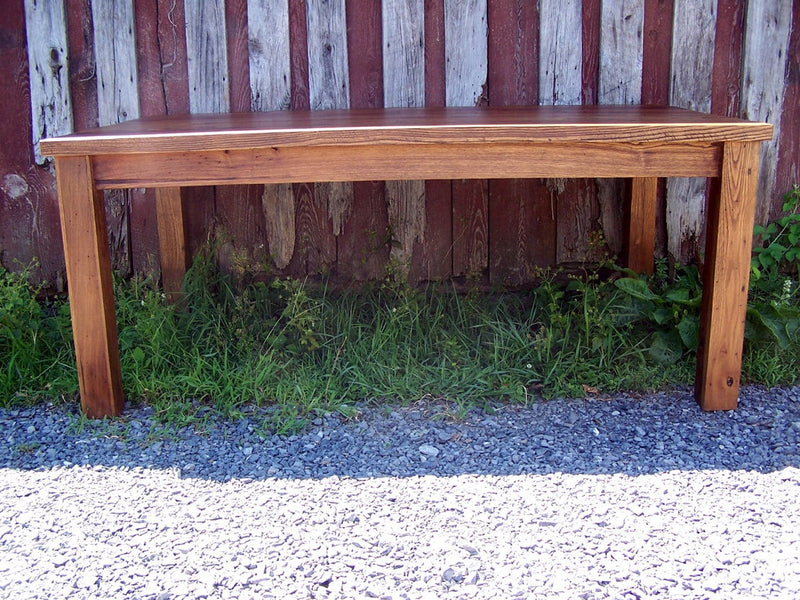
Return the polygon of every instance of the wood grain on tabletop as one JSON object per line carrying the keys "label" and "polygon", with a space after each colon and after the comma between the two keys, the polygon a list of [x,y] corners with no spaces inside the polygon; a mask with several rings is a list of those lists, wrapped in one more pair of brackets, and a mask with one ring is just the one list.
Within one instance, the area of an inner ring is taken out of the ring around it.
{"label": "wood grain on tabletop", "polygon": [[43,152],[56,155],[227,149],[279,146],[318,146],[342,144],[465,143],[482,143],[499,141],[537,142],[564,141],[601,142],[757,141],[772,138],[772,125],[666,107],[616,106],[584,106],[554,107],[539,107],[463,108],[414,108],[313,111],[279,111],[263,113],[224,113],[145,118],[42,141]]}

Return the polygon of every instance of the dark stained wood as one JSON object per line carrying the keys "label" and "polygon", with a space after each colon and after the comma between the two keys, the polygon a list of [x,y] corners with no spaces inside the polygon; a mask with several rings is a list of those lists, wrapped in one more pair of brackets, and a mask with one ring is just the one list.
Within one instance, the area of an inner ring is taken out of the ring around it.
{"label": "dark stained wood", "polygon": [[[384,273],[389,251],[387,242],[388,218],[384,182],[358,182],[353,185],[353,208],[343,225],[341,234],[337,237],[337,268],[339,275],[352,280],[361,281],[380,278]],[[382,22],[381,4],[372,0],[347,0],[345,8],[347,21],[348,41],[350,102],[351,108],[379,108],[383,106]]]}
{"label": "dark stained wood", "polygon": [[642,81],[641,100],[643,104],[665,105],[669,103],[670,69],[670,62],[672,39],[671,27],[673,19],[674,0],[645,0],[642,68],[643,74]]}
{"label": "dark stained wood", "polygon": [[[547,181],[545,185],[549,193],[549,206],[556,223],[555,263],[575,262],[579,260],[596,261],[600,254],[600,250],[590,244],[590,233],[601,229],[600,214],[595,181],[587,179],[564,179]],[[600,25],[601,21],[601,3],[596,0],[588,0],[581,5],[581,42],[580,101],[586,104],[595,104],[598,98]],[[559,97],[566,93],[571,96],[573,89],[558,91]]]}
{"label": "dark stained wood", "polygon": [[601,18],[601,0],[583,0],[582,7],[582,46],[583,56],[581,73],[582,85],[582,103],[587,104],[596,104],[598,100],[598,92],[600,57]]}
{"label": "dark stained wood", "polygon": [[[159,41],[158,18],[153,18],[152,14],[158,14],[158,0],[144,0],[134,5],[135,30],[137,61],[137,79],[139,87],[139,99],[140,115],[145,116],[166,114],[165,90],[162,79],[162,58]],[[130,199],[130,227],[132,268],[135,273],[145,274],[155,272],[160,259],[158,240],[158,221],[154,191],[145,189],[132,192]]]}
{"label": "dark stained wood", "polygon": [[489,62],[489,77],[488,82],[489,102],[491,106],[538,105],[538,8],[535,3],[526,2],[522,0],[500,0],[489,4],[488,9],[489,33],[488,58]]}
{"label": "dark stained wood", "polygon": [[[768,47],[780,47],[781,55],[762,61],[756,44],[742,44],[745,30],[771,29],[761,8],[773,4],[740,0],[712,0],[701,4],[715,9],[717,16],[704,31],[714,30],[713,76],[711,111],[730,115],[767,86],[768,96],[778,100],[768,110],[783,125],[797,122],[797,41],[789,48],[769,42]],[[131,4],[135,13],[137,54],[135,58],[139,82],[139,103],[142,115],[188,113],[189,103],[186,46],[185,0],[138,0]],[[54,282],[64,276],[59,237],[45,232],[58,230],[52,214],[55,200],[54,177],[25,163],[4,163],[2,173],[11,175],[10,189],[19,190],[15,177],[21,177],[30,193],[5,202],[0,242],[6,264],[11,256],[23,263],[36,254],[42,263],[41,274]],[[598,52],[602,53],[610,24],[599,22],[601,0],[588,0],[578,3],[489,1],[489,27],[494,30],[504,19],[514,20],[525,11],[549,11],[550,16],[538,23],[533,37],[552,31],[553,15],[576,6],[579,19],[567,20],[570,33],[557,35],[558,46],[583,46],[577,96],[569,95],[570,101],[589,103],[596,101]],[[678,18],[696,3],[673,0],[644,0],[644,18],[642,102],[662,104],[669,101],[671,48],[673,39],[686,39],[680,29],[694,26]],[[94,57],[95,33],[90,0],[71,0],[66,12],[69,53],[68,73],[76,130],[97,126],[97,62]],[[158,253],[154,235],[152,193],[132,192],[129,203],[111,202],[108,217],[116,240],[130,231],[130,246],[122,243],[111,259],[123,265],[130,256],[135,272],[150,268]],[[235,110],[247,110],[248,67],[241,58],[249,52],[244,34],[249,17],[246,0],[214,3],[225,11],[225,40],[229,64],[230,102]],[[798,179],[799,138],[790,126],[776,131],[775,149],[761,179],[770,181],[759,197],[769,198],[770,210],[761,210],[759,219],[774,218],[780,211],[782,194]],[[445,93],[444,0],[419,0],[424,5],[426,100],[428,105],[444,104]],[[412,251],[420,273],[431,275],[430,262],[443,267],[442,257],[452,245],[451,232],[444,235],[445,223],[451,231],[452,206],[443,200],[450,195],[451,182],[428,182],[431,193],[426,200],[426,224],[436,223],[440,230],[425,237],[418,250]],[[194,249],[207,239],[210,228],[221,219],[234,223],[222,202],[215,206],[213,190],[187,189],[190,210],[189,245]],[[362,16],[361,4],[355,1],[347,11],[348,45],[358,45],[361,28],[369,30],[369,17],[378,8],[368,2]],[[25,33],[25,22],[19,19],[21,0],[4,3],[4,47]],[[538,48],[533,48],[522,65],[507,65],[495,56],[489,63],[489,93],[498,94],[490,80],[527,65],[538,71]],[[306,87],[302,64],[308,61],[308,41],[301,35],[293,36],[294,75],[292,83],[296,89]],[[756,65],[755,74],[768,70],[777,73],[769,85],[757,85],[750,91],[740,89],[743,64]],[[367,81],[376,89],[382,84],[379,72],[359,63],[361,56],[351,53],[351,79]],[[665,215],[660,182],[656,251],[662,256],[666,246]],[[26,108],[27,99],[10,94],[5,99],[12,121],[22,124],[29,116],[13,116]],[[570,213],[569,191],[541,203],[565,214]],[[306,2],[287,2],[295,16],[296,32],[306,27]],[[562,243],[560,257],[581,260],[592,258],[577,246],[568,254]],[[291,258],[296,237],[294,232],[279,251],[282,261]],[[798,15],[797,0],[774,3],[786,13]],[[595,202],[595,191],[588,189],[574,194],[572,205],[577,209],[578,196]],[[784,27],[787,41],[797,40],[797,23]],[[248,250],[238,231],[230,233],[237,250]],[[685,218],[689,241],[699,234],[693,220]],[[28,76],[20,71],[10,86],[29,85]],[[602,226],[609,240],[614,240],[606,214],[601,212]],[[31,236],[23,227],[11,227],[8,223],[26,223],[39,227]],[[558,225],[563,235],[570,237],[571,222]],[[253,195],[244,201],[255,206],[259,201],[258,187]],[[492,186],[491,196],[503,197],[507,192]],[[525,43],[525,35],[507,41],[509,45]],[[256,228],[248,228],[250,241],[260,236]],[[552,189],[569,189],[573,184],[551,184]],[[703,210],[701,204],[685,208],[687,213]],[[290,215],[284,194],[282,217]],[[280,218],[280,223],[296,222],[293,212],[290,219]],[[499,237],[492,233],[489,237],[490,248]],[[489,218],[490,229],[499,223],[496,218]],[[25,65],[25,57],[15,61],[14,65]],[[586,214],[592,219],[598,211],[591,209]],[[260,198],[266,207],[276,203]],[[27,156],[29,149],[24,147],[20,156]],[[280,271],[289,274],[291,265]],[[765,38],[757,32],[755,41]]]}
{"label": "dark stained wood", "polygon": [[40,266],[32,275],[35,282],[47,281],[51,289],[64,290],[63,264],[54,178],[49,169],[35,165],[31,144],[32,134],[31,106],[23,2],[0,3],[0,84],[3,90],[3,117],[0,121],[0,164],[3,168],[0,172],[0,265],[11,270],[19,270],[37,260]]}
{"label": "dark stained wood", "polygon": [[[665,105],[669,103],[670,65],[674,0],[645,0],[643,42],[641,103],[646,104]],[[655,242],[656,254],[663,256],[663,251],[666,247],[667,233],[665,213],[666,182],[663,178],[658,181],[656,216],[656,238]]]}
{"label": "dark stained wood", "polygon": [[[136,22],[140,110],[142,116],[185,114],[189,112],[189,93],[184,0],[145,0],[134,4]],[[183,191],[183,202],[192,210],[185,210],[187,252],[192,256],[205,241],[214,215],[214,188],[191,187]],[[131,235],[134,239],[133,246],[134,265],[143,260],[147,261],[158,251],[157,226],[153,218],[154,214],[155,196],[148,190],[147,201],[134,198],[131,205]]]}
{"label": "dark stained wood", "polygon": [[[518,286],[533,279],[535,267],[548,266],[555,264],[555,215],[551,208],[549,193],[542,179],[516,179],[512,180],[490,180],[489,185],[489,273],[491,283],[509,286]],[[537,4],[520,0],[504,0],[489,4],[489,75],[488,92],[490,106],[538,105],[538,9]]]}
{"label": "dark stained wood", "polygon": [[[469,0],[457,4],[450,2],[445,4],[445,17],[446,103],[450,106],[485,106],[488,100],[486,96],[488,45],[488,26],[487,19],[488,3],[484,0]],[[466,276],[472,279],[483,280],[488,276],[488,183],[471,179],[452,182],[453,276]]]}
{"label": "dark stained wood", "polygon": [[[215,204],[215,224],[222,228],[217,241],[220,265],[227,272],[239,277],[259,271],[267,264],[266,225],[262,204],[263,186],[221,186],[214,190]],[[227,0],[225,4],[225,18],[229,83],[230,111],[235,112],[246,112],[251,110],[252,97],[250,84],[247,0]]]}
{"label": "dark stained wood", "polygon": [[[741,70],[744,39],[744,24],[746,4],[743,0],[718,0],[714,54],[711,105],[711,113],[720,115],[739,116],[742,76]],[[712,193],[712,181],[707,181],[706,186],[706,198]]]}
{"label": "dark stained wood", "polygon": [[69,10],[66,11],[70,66],[69,73],[70,85],[73,107],[73,124],[76,131],[80,131],[93,128],[98,126],[97,91],[96,71],[94,55],[94,33],[90,0],[77,0],[70,4]]}
{"label": "dark stained wood", "polygon": [[225,11],[228,65],[230,90],[230,109],[234,112],[250,111],[251,107],[251,92],[249,68],[247,0],[226,0]]}
{"label": "dark stained wood", "polygon": [[775,219],[780,213],[781,209],[780,196],[784,193],[790,191],[795,184],[800,184],[800,137],[797,133],[797,125],[800,121],[800,0],[793,0],[793,21],[789,47],[785,92],[782,116],[783,126],[780,135],[780,153],[778,161],[775,187],[777,196],[771,207],[770,216]]}
{"label": "dark stained wood", "polygon": [[482,277],[488,266],[488,182],[484,180],[464,179],[455,179],[452,184],[454,205],[453,214],[453,276]]}
{"label": "dark stained wood", "polygon": [[445,47],[444,0],[424,0],[425,14],[425,100],[426,106],[444,106],[446,102],[445,71]]}
{"label": "dark stained wood", "polygon": [[161,65],[160,76],[164,99],[164,114],[185,114],[189,112],[189,96],[188,65],[186,41],[184,0],[158,0],[157,9],[158,33],[158,46],[161,57]]}
{"label": "dark stained wood", "polygon": [[[303,276],[314,272],[324,264],[329,264],[336,251],[335,241],[329,232],[327,207],[316,201],[314,190],[314,186],[303,183],[294,185],[295,205],[295,251],[289,264],[282,272],[288,275]],[[306,0],[298,0],[289,3],[290,66],[291,70],[291,109],[297,111],[306,111],[310,109],[307,4]]]}
{"label": "dark stained wood", "polygon": [[746,8],[746,3],[742,0],[719,0],[717,7],[717,24],[715,40],[711,110],[715,114],[731,116],[737,116],[739,112],[739,102],[741,94],[741,64],[743,45],[744,20]]}
{"label": "dark stained wood", "polygon": [[[411,282],[446,279],[452,275],[452,242],[453,238],[452,211],[452,183],[447,180],[427,180],[425,184],[425,220],[424,245],[420,245],[412,254],[409,276]],[[424,0],[425,22],[425,106],[443,107],[446,101],[444,0]]]}

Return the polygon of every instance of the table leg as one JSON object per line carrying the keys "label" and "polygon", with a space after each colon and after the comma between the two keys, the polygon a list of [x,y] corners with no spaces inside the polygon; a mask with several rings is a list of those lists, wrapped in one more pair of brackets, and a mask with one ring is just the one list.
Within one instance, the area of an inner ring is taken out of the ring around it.
{"label": "table leg", "polygon": [[94,188],[91,160],[86,156],[56,157],[57,183],[72,322],[82,409],[87,416],[94,418],[119,415],[122,411],[124,400],[122,388],[111,269],[103,195]]}
{"label": "table leg", "polygon": [[170,187],[168,188],[156,188],[156,206],[162,279],[162,284],[169,300],[173,302],[178,300],[188,265],[188,257],[186,247],[185,223],[183,213],[181,187]]}
{"label": "table leg", "polygon": [[630,203],[628,223],[627,250],[627,267],[639,273],[652,274],[654,270],[654,256],[658,178],[635,178],[631,179]]}
{"label": "table leg", "polygon": [[714,187],[719,191],[710,195],[707,214],[707,238],[701,316],[700,343],[698,349],[695,388],[695,396],[703,410],[730,410],[736,408],[738,400],[752,245],[753,223],[755,210],[760,144],[756,142],[729,142],[724,145],[720,179]]}

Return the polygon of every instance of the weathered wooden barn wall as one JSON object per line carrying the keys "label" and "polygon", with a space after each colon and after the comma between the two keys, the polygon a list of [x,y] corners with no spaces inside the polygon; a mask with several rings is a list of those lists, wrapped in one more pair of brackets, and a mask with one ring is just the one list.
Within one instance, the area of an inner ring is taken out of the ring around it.
{"label": "weathered wooden barn wall", "polygon": [[[776,127],[775,139],[763,149],[758,214],[762,222],[779,213],[782,194],[800,179],[800,0],[281,0],[8,0],[0,3],[0,137],[0,264],[15,269],[38,257],[40,277],[63,288],[63,262],[52,164],[37,151],[39,138],[147,115],[229,111],[439,105],[670,103],[705,111],[771,121]],[[456,276],[478,277],[492,283],[517,285],[532,280],[537,267],[598,258],[604,251],[619,252],[623,245],[622,181],[586,180],[419,181],[201,188],[184,191],[191,251],[213,235],[222,265],[235,271],[257,270],[296,276],[328,272],[347,280],[378,278],[390,267],[415,281]],[[148,272],[159,265],[153,190],[132,190],[106,194],[115,266],[124,271]],[[674,178],[660,185],[657,251],[689,262],[701,248],[706,181]]]}

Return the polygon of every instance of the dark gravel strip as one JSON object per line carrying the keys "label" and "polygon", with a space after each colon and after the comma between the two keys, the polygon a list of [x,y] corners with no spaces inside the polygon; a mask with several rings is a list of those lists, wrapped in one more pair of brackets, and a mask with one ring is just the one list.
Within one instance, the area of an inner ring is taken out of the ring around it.
{"label": "dark gravel strip", "polygon": [[502,406],[492,412],[473,410],[455,420],[449,406],[426,402],[406,408],[362,407],[359,419],[346,421],[334,414],[319,418],[300,436],[265,435],[263,412],[253,411],[238,421],[219,421],[211,412],[200,426],[172,431],[156,423],[149,408],[129,408],[122,420],[86,423],[72,408],[54,407],[0,411],[0,598],[574,598],[800,598],[800,389],[743,388],[739,410],[726,413],[702,413],[687,389],[650,396],[540,402],[526,408]]}

